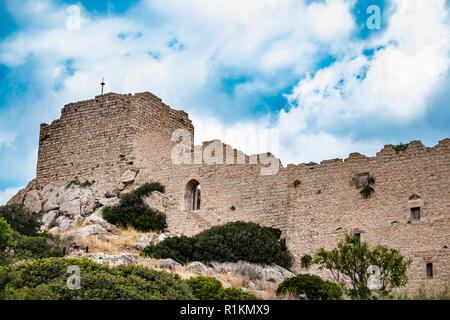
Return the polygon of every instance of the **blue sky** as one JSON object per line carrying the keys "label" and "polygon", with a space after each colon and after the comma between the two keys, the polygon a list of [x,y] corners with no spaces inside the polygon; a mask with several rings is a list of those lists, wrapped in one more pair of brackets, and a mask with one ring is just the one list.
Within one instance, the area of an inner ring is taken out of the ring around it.
{"label": "blue sky", "polygon": [[[450,50],[449,0],[285,0],[211,1],[203,0],[179,1],[135,0],[131,1],[97,0],[88,1],[38,0],[0,0],[0,205],[35,176],[39,130],[40,123],[49,123],[58,117],[64,104],[99,95],[101,78],[105,76],[106,90],[120,93],[153,92],[174,108],[187,110],[196,125],[196,143],[218,138],[249,153],[266,151],[269,147],[263,144],[254,145],[245,138],[266,128],[278,131],[279,143],[275,151],[284,164],[347,157],[350,152],[359,152],[373,157],[385,144],[421,140],[429,147],[450,136],[449,80]],[[371,5],[378,5],[381,15],[381,29],[369,29],[366,22],[370,15],[366,9]]]}

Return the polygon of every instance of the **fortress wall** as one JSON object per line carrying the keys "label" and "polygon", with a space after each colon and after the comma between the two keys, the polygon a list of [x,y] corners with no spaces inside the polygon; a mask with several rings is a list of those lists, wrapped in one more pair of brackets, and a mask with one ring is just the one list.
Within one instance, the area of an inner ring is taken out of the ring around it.
{"label": "fortress wall", "polygon": [[[439,283],[444,287],[448,285],[448,262],[443,257],[449,258],[449,250],[443,247],[449,245],[450,233],[449,225],[450,191],[449,171],[450,165],[450,139],[445,139],[433,148],[426,148],[418,141],[412,142],[405,151],[396,152],[388,145],[372,159],[354,153],[344,161],[338,160],[324,161],[319,165],[309,167],[304,165],[288,166],[290,204],[288,211],[287,244],[296,257],[295,270],[302,271],[299,264],[301,256],[314,253],[320,246],[331,250],[346,232],[361,232],[362,241],[367,241],[371,247],[379,244],[397,249],[414,260],[415,267],[410,270],[411,285]],[[375,191],[369,199],[363,199],[352,180],[355,174],[369,172],[376,180],[373,186]],[[422,202],[422,217],[420,221],[408,222],[408,207],[409,197],[414,194],[419,195]],[[426,261],[433,262],[436,277],[430,281],[422,281],[425,274]],[[291,183],[296,179],[301,180],[301,184],[295,189]]]}
{"label": "fortress wall", "polygon": [[[189,165],[183,164],[175,165],[171,159],[171,152],[176,143],[172,142],[168,143],[164,138],[157,134],[150,134],[137,140],[135,144],[137,167],[141,170],[138,183],[142,183],[149,180],[158,180],[166,186],[166,194],[177,201],[179,210],[183,210],[183,197],[186,186],[191,179],[195,179],[201,183],[202,200],[201,209],[197,214],[210,221],[211,225],[237,220],[258,222],[263,225],[276,227],[284,230],[286,226],[285,212],[287,205],[287,187],[281,171],[276,175],[270,175],[264,176],[260,174],[261,164],[250,164],[247,156],[246,164],[236,165],[226,164],[212,165],[202,164],[193,164]],[[178,228],[182,234],[191,234],[192,225],[185,221],[181,217],[177,222]],[[186,228],[179,227],[186,223]],[[208,145],[203,144],[203,150]],[[235,205],[235,210],[230,209]]]}
{"label": "fortress wall", "polygon": [[129,167],[127,156],[131,153],[133,138],[130,123],[130,110],[129,106],[131,98],[127,95],[105,94],[94,99],[68,104],[62,110],[60,119],[53,121],[51,125],[41,124],[37,170],[37,180],[40,185],[59,184],[69,183],[76,175],[80,180],[91,179],[106,181],[113,180]]}
{"label": "fortress wall", "polygon": [[185,129],[190,133],[192,142],[194,135],[194,128],[190,119],[186,112],[179,110],[175,110],[163,103],[161,99],[149,92],[135,94],[131,103],[132,108],[131,119],[135,138],[145,135],[151,132],[156,133],[165,137],[170,140],[170,138],[174,130],[179,129]]}
{"label": "fortress wall", "polygon": [[[449,219],[450,199],[450,139],[445,139],[433,148],[426,148],[418,141],[412,142],[406,150],[395,152],[389,144],[373,158],[354,153],[344,160],[338,159],[322,161],[319,165],[309,166],[304,164],[281,167],[275,175],[261,175],[262,164],[249,164],[249,157],[244,155],[245,164],[174,164],[170,155],[177,143],[170,140],[173,130],[182,128],[187,130],[193,141],[194,129],[186,112],[171,109],[150,92],[133,95],[106,94],[93,99],[65,105],[59,119],[41,126],[36,183],[41,186],[66,184],[76,176],[81,180],[97,180],[100,184],[108,182],[117,183],[124,172],[130,169],[139,172],[133,185],[127,186],[127,191],[148,181],[158,181],[166,186],[166,194],[177,202],[177,210],[166,212],[170,231],[176,234],[192,235],[212,226],[238,220],[249,221],[281,229],[295,258],[294,271],[308,272],[300,268],[300,258],[305,254],[311,254],[321,247],[333,249],[346,232],[360,232],[363,240],[374,246],[379,244],[398,249],[414,261],[409,270],[409,287],[416,289],[422,285],[439,289],[447,287],[450,275],[449,256],[450,223]],[[201,210],[191,211],[184,207],[183,199],[187,184],[192,178],[201,183]],[[354,183],[355,175],[367,172],[375,178],[374,192],[369,199],[363,199]],[[408,222],[409,208],[414,202],[421,205],[421,221]],[[433,279],[426,279],[426,263],[433,263],[435,274]],[[327,272],[312,268],[309,272],[329,277]],[[203,152],[214,140],[197,147]],[[301,183],[295,188],[293,184],[297,178]],[[418,195],[420,199],[410,200],[411,195]],[[227,147],[220,143],[225,155]],[[193,159],[195,152],[188,155]]]}

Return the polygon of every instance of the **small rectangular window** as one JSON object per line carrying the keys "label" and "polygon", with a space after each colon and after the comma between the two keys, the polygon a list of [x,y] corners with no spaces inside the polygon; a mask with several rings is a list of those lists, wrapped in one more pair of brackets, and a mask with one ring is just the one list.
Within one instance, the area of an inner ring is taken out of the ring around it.
{"label": "small rectangular window", "polygon": [[421,211],[420,207],[414,207],[416,208],[411,208],[411,220],[414,221],[419,221],[421,217]]}
{"label": "small rectangular window", "polygon": [[427,278],[433,278],[433,265],[432,263],[428,263],[427,265],[426,263],[426,270]]}
{"label": "small rectangular window", "polygon": [[368,185],[369,173],[364,173],[362,174],[358,174],[356,178],[356,186],[359,187],[363,187],[367,185]]}

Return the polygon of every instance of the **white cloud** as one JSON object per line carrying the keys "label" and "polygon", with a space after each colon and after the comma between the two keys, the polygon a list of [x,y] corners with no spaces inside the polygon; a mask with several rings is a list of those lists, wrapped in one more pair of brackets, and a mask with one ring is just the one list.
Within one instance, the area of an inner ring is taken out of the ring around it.
{"label": "white cloud", "polygon": [[19,187],[17,188],[8,188],[4,190],[0,190],[0,205],[5,205],[19,190],[23,188],[24,187]]}
{"label": "white cloud", "polygon": [[298,121],[303,129],[326,130],[340,122],[356,121],[363,119],[381,120],[391,122],[403,122],[422,117],[427,108],[427,102],[433,94],[438,83],[444,81],[449,69],[450,31],[444,1],[397,0],[395,13],[391,17],[389,27],[383,35],[360,44],[361,50],[366,44],[374,47],[382,45],[384,48],[376,52],[371,60],[361,53],[355,56],[351,51],[343,60],[317,72],[314,76],[309,76],[299,82],[288,97],[296,107],[286,114],[281,113],[281,123]]}
{"label": "white cloud", "polygon": [[[427,102],[448,70],[450,41],[448,19],[443,0],[396,0],[396,10],[390,19],[388,28],[378,36],[363,40],[352,39],[356,25],[349,10],[355,1],[337,0],[308,4],[304,1],[285,0],[282,5],[275,0],[183,1],[142,1],[122,16],[91,16],[83,8],[81,30],[66,29],[67,6],[57,6],[46,0],[25,2],[23,7],[11,6],[12,13],[21,21],[28,21],[30,25],[0,42],[0,62],[12,67],[21,66],[31,55],[40,61],[40,66],[32,72],[49,89],[32,104],[27,105],[29,118],[24,125],[10,130],[6,136],[0,135],[0,145],[12,147],[13,130],[28,130],[33,120],[36,130],[39,122],[50,122],[59,115],[59,109],[66,103],[90,98],[99,94],[101,77],[105,77],[107,90],[121,93],[151,91],[175,108],[190,112],[196,126],[196,142],[218,138],[248,153],[264,152],[263,147],[248,142],[249,132],[257,132],[261,128],[277,128],[280,138],[280,157],[284,163],[306,161],[319,161],[326,158],[345,157],[351,152],[358,151],[373,155],[382,146],[375,138],[361,143],[349,128],[363,119],[388,123],[411,120],[423,116],[427,109]],[[257,75],[254,79],[235,87],[235,100],[248,101],[255,92],[261,95],[279,88],[283,73],[287,70],[300,80],[288,96],[293,106],[289,111],[281,111],[276,122],[268,118],[231,124],[227,124],[200,112],[224,106],[223,92],[202,92],[225,71]],[[313,74],[307,75],[324,53],[339,57],[337,62]],[[385,45],[370,59],[361,54],[364,47],[374,47]],[[174,37],[185,46],[185,50],[175,50],[167,45]],[[34,174],[35,161],[35,157],[26,163],[28,174]],[[66,72],[64,65],[71,58],[73,75]],[[62,90],[51,90],[57,81],[62,81]],[[12,168],[16,162],[13,156],[7,156]],[[152,57],[148,52],[158,52],[159,60]],[[26,140],[37,144],[37,131],[34,138]],[[122,40],[117,34],[129,35]],[[16,160],[24,157],[17,153]]]}

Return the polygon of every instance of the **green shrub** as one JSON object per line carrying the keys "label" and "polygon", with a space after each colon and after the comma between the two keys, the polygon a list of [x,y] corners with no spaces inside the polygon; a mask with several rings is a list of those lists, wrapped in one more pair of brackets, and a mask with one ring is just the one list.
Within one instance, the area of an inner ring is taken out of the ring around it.
{"label": "green shrub", "polygon": [[296,179],[293,183],[294,188],[298,188],[296,187],[301,184],[300,180]]}
{"label": "green shrub", "polygon": [[371,194],[375,191],[371,186],[367,185],[365,186],[364,187],[364,188],[360,190],[360,194],[361,194],[363,198],[367,199],[371,197]]}
{"label": "green shrub", "polygon": [[400,143],[396,145],[393,145],[393,149],[397,152],[406,150],[406,149],[409,145],[409,143],[406,144]]}
{"label": "green shrub", "polygon": [[196,298],[203,300],[216,300],[220,292],[223,288],[221,282],[215,278],[203,276],[198,277],[190,278],[187,282]]}
{"label": "green shrub", "polygon": [[13,231],[7,222],[4,218],[0,218],[0,251],[2,251],[8,248],[15,246],[16,244],[13,237]]}
{"label": "green shrub", "polygon": [[246,292],[239,288],[235,288],[234,287],[230,288],[223,288],[219,293],[217,297],[217,300],[262,300],[262,298],[256,296],[250,293]]}
{"label": "green shrub", "polygon": [[15,260],[24,259],[35,259],[53,257],[62,257],[63,255],[62,249],[59,244],[59,240],[56,236],[49,234],[42,234],[38,236],[24,236],[17,233],[15,236],[17,243],[14,249]]}
{"label": "green shrub", "polygon": [[[111,300],[164,299],[171,300],[186,299],[191,300],[195,298],[188,284],[178,276],[162,271],[157,271],[138,266],[122,266],[110,268],[86,259],[48,258],[13,266],[0,267],[0,299],[38,299],[81,300]],[[68,290],[67,285],[67,279],[71,274],[67,273],[67,267],[72,265],[79,266],[81,274],[81,290]]]}
{"label": "green shrub", "polygon": [[255,300],[262,299],[253,295],[238,288],[223,288],[223,287],[220,281],[212,277],[200,276],[196,277],[190,278],[187,282],[196,298],[203,300]]}
{"label": "green shrub", "polygon": [[342,289],[339,285],[329,281],[321,279],[320,277],[314,275],[304,274],[299,274],[299,275],[285,279],[277,288],[277,295],[282,295],[288,293],[297,295],[302,294],[306,294],[309,300],[337,300],[341,298],[342,294]]}
{"label": "green shrub", "polygon": [[149,245],[142,251],[142,255],[152,257],[158,259],[171,258],[176,261],[182,264],[185,264],[192,261],[193,253],[193,249],[195,241],[194,237],[181,236],[177,237],[167,237],[164,241],[157,245]]}
{"label": "green shrub", "polygon": [[290,267],[292,263],[292,257],[288,250],[284,239],[280,239],[281,235],[281,231],[277,229],[268,227],[262,227],[255,223],[239,222],[232,222],[224,225],[213,227],[198,234],[192,237],[171,237],[156,245],[151,245],[143,249],[142,255],[157,258],[172,258],[180,263],[184,264],[190,261],[205,261],[236,262],[240,260],[244,260],[249,262],[267,264],[276,264],[286,268]]}
{"label": "green shrub", "polygon": [[66,190],[73,186],[73,185],[77,185],[82,188],[84,188],[92,186],[95,182],[95,180],[90,181],[88,180],[82,183],[78,179],[76,176],[75,179],[71,181],[66,185],[64,189]]}
{"label": "green shrub", "polygon": [[29,211],[25,206],[17,204],[12,205],[0,206],[0,218],[2,217],[6,220],[13,230],[18,232],[23,235],[32,236],[37,234],[42,223],[40,215],[36,213]]}
{"label": "green shrub", "polygon": [[305,269],[308,269],[311,265],[313,261],[313,258],[309,255],[305,255],[301,257],[301,267]]}
{"label": "green shrub", "polygon": [[165,192],[164,187],[158,182],[154,182],[150,183],[147,183],[133,191],[122,196],[119,205],[108,207],[103,207],[102,212],[103,218],[110,223],[122,227],[126,228],[130,226],[137,230],[142,232],[157,231],[162,231],[167,227],[165,214],[147,206],[142,199],[142,197],[154,191]]}

